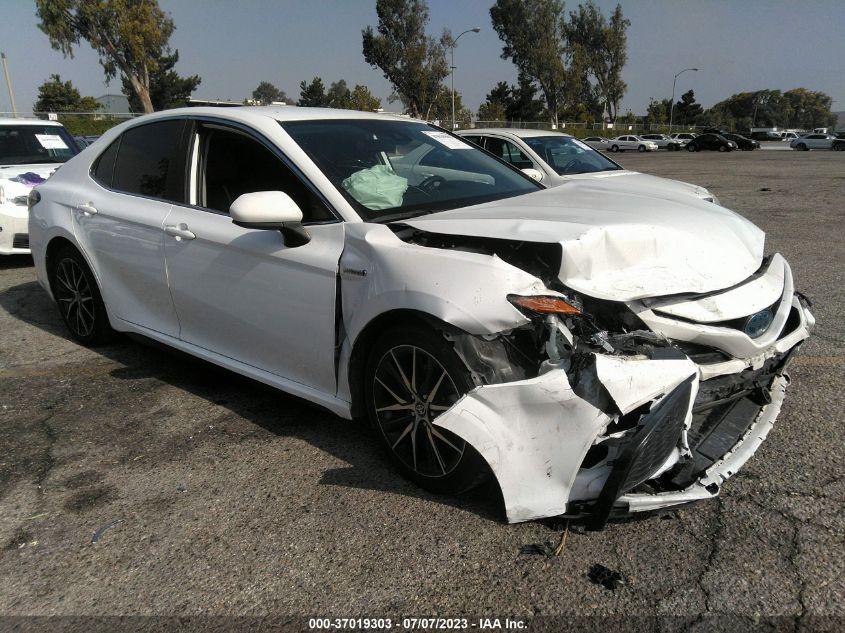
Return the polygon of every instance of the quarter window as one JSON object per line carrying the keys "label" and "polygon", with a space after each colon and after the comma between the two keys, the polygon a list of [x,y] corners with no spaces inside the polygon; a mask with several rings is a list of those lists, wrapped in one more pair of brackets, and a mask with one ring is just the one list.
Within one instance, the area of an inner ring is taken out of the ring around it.
{"label": "quarter window", "polygon": [[247,135],[213,126],[202,126],[201,131],[201,177],[198,183],[198,204],[205,208],[227,214],[231,205],[241,194],[265,191],[281,191],[287,194],[297,203],[303,214],[303,222],[316,222],[333,220],[334,216],[320,199],[272,152],[262,144]]}
{"label": "quarter window", "polygon": [[120,142],[120,137],[110,144],[106,150],[98,157],[94,165],[92,173],[95,180],[106,187],[111,188],[114,170],[115,162]]}
{"label": "quarter window", "polygon": [[169,120],[142,125],[130,129],[122,135],[115,164],[112,187],[119,191],[177,202],[185,202],[184,165],[184,157],[182,149],[182,132],[185,124],[185,120]]}

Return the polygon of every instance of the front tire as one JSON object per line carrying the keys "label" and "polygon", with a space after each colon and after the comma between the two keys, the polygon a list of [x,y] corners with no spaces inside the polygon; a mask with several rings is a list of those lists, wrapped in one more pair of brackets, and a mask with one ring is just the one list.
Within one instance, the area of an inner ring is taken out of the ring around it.
{"label": "front tire", "polygon": [[719,152],[727,152],[728,150],[728,148],[722,145],[720,145],[718,149]]}
{"label": "front tire", "polygon": [[364,391],[369,421],[396,469],[405,477],[425,489],[440,494],[459,494],[482,484],[489,474],[489,469],[480,454],[458,436],[432,423],[434,419],[475,386],[469,373],[448,342],[433,330],[421,327],[405,327],[388,331],[373,346],[365,366]]}
{"label": "front tire", "polygon": [[646,147],[643,145],[639,145],[638,148],[638,152],[642,153],[646,151]]}
{"label": "front tire", "polygon": [[796,148],[799,151],[808,151],[808,148],[806,144],[802,143],[801,143],[797,145]]}
{"label": "front tire", "polygon": [[74,340],[86,346],[97,346],[111,341],[116,333],[110,326],[107,313],[94,275],[79,251],[70,246],[64,246],[52,257],[48,272],[51,289],[63,321]]}
{"label": "front tire", "polygon": [[695,146],[691,144],[688,144],[686,148],[687,148],[687,151],[692,152],[693,152],[697,151]]}
{"label": "front tire", "polygon": [[619,146],[614,144],[610,147],[610,151],[615,153],[619,151]]}

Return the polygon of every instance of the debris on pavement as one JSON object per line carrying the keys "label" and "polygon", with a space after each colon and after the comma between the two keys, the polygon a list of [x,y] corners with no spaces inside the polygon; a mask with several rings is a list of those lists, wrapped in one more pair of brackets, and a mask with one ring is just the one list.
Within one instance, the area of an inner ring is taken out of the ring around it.
{"label": "debris on pavement", "polygon": [[555,548],[551,541],[544,541],[546,542],[523,545],[520,549],[520,554],[527,555],[540,555],[550,558],[555,556]]}
{"label": "debris on pavement", "polygon": [[610,569],[602,564],[597,563],[592,566],[588,573],[589,580],[595,584],[599,584],[603,586],[607,589],[613,591],[626,584],[626,579],[621,573]]}
{"label": "debris on pavement", "polygon": [[566,527],[562,535],[559,543],[557,547],[554,552],[555,557],[560,555],[565,547],[569,532],[569,524],[567,521]]}
{"label": "debris on pavement", "polygon": [[102,535],[105,531],[124,521],[117,519],[106,525],[101,527],[94,532],[92,538],[92,543],[97,543],[100,539]]}

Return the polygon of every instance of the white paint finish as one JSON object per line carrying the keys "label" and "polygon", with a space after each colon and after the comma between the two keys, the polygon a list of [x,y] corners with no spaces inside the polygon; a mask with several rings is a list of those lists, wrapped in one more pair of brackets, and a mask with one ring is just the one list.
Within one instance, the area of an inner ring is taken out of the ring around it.
{"label": "white paint finish", "polygon": [[189,241],[169,236],[165,238],[165,254],[173,301],[181,326],[180,338],[184,341],[260,369],[331,394],[336,392],[334,370],[335,289],[337,265],[343,245],[343,224],[337,223],[309,227],[311,242],[294,248],[286,247],[280,231],[240,228],[226,215],[175,205],[167,223],[185,225],[197,237]]}
{"label": "white paint finish", "polygon": [[435,423],[455,433],[470,443],[487,461],[501,488],[508,522],[517,522],[562,514],[566,511],[568,495],[587,450],[610,421],[606,415],[576,395],[572,390],[564,370],[558,369],[525,381],[479,387],[465,396],[437,419]]}
{"label": "white paint finish", "polygon": [[648,402],[668,393],[691,376],[695,376],[692,392],[692,400],[697,392],[698,371],[696,364],[687,359],[679,360],[650,360],[639,357],[625,357],[596,354],[596,374],[621,412],[625,414]]}
{"label": "white paint finish", "polygon": [[[172,336],[178,336],[179,327],[170,294],[165,268],[163,227],[171,208],[171,203],[109,191],[95,185],[87,187],[72,186],[64,189],[61,200],[72,216],[77,240],[87,253],[92,265],[99,273],[101,292],[113,315],[141,326]],[[76,208],[81,204],[93,206],[98,212],[92,215]]]}
{"label": "white paint finish", "polygon": [[757,338],[751,338],[742,331],[735,328],[688,322],[659,314],[651,310],[645,310],[637,313],[640,318],[652,331],[662,334],[668,338],[716,347],[739,359],[758,358],[768,352],[777,341],[789,316],[790,308],[797,305],[801,314],[800,303],[795,299],[792,275],[788,265],[784,260],[784,283],[781,297],[776,309],[773,321],[768,330]]}
{"label": "white paint finish", "polygon": [[735,319],[752,314],[769,307],[781,298],[784,292],[788,267],[783,257],[777,252],[772,258],[763,274],[741,285],[723,292],[699,298],[692,297],[660,299],[648,302],[651,309],[660,313],[702,323],[710,323]]}
{"label": "white paint finish", "polygon": [[289,195],[281,191],[264,191],[241,194],[230,206],[229,213],[232,220],[243,223],[258,224],[277,224],[301,222],[303,217],[302,211]]}
{"label": "white paint finish", "polygon": [[617,191],[614,186],[603,181],[571,181],[564,186],[466,208],[442,212],[406,221],[411,226],[431,232],[561,244],[564,253],[560,279],[566,286],[594,297],[622,301],[672,294],[709,292],[732,286],[746,279],[758,269],[763,256],[764,234],[747,220],[724,208],[692,197],[668,199]]}

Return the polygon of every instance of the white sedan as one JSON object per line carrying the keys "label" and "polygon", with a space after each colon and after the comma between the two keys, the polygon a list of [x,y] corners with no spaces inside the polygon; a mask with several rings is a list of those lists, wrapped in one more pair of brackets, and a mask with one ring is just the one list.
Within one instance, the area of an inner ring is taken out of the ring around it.
{"label": "white sedan", "polygon": [[[457,132],[457,134],[492,153],[499,158],[530,174],[546,186],[558,186],[574,180],[589,180],[601,186],[609,185],[616,191],[624,190],[634,194],[642,192],[652,195],[689,195],[718,204],[717,197],[705,188],[697,185],[628,170],[593,148],[583,141],[559,132],[539,130],[508,128],[476,128]],[[685,141],[676,141],[680,145]]]}
{"label": "white sedan", "polygon": [[82,344],[101,344],[117,330],[142,335],[319,404],[344,418],[366,417],[397,470],[428,490],[457,494],[495,477],[510,522],[560,515],[585,518],[597,529],[610,517],[712,498],[752,454],[772,427],[787,387],[786,363],[813,326],[813,318],[794,290],[790,268],[781,255],[764,255],[764,232],[730,210],[692,197],[638,194],[584,180],[549,189],[463,139],[422,122],[371,113],[290,107],[175,109],[135,119],[109,131],[30,194],[30,234],[37,278],[55,302],[71,336]]}
{"label": "white sedan", "polygon": [[845,150],[845,140],[837,139],[835,135],[819,133],[815,133],[794,139],[790,143],[790,148],[801,151],[805,151],[813,149],[835,149],[839,151]]}
{"label": "white sedan", "polygon": [[676,151],[681,149],[690,141],[679,139],[675,139],[666,134],[643,134],[640,138],[653,142],[661,149],[666,149],[669,151]]}
{"label": "white sedan", "polygon": [[34,119],[5,118],[0,120],[0,255],[17,255],[30,253],[29,243],[27,202],[29,193],[33,187],[43,182],[62,164],[78,153],[77,147],[61,123]]}
{"label": "white sedan", "polygon": [[584,142],[594,149],[601,150],[606,150],[610,147],[611,139],[605,137],[595,136],[591,136],[583,139]]}
{"label": "white sedan", "polygon": [[646,140],[641,137],[633,135],[623,135],[610,140],[609,151],[614,152],[619,152],[629,150],[635,150],[640,152],[655,151],[658,149],[658,145],[653,141]]}

